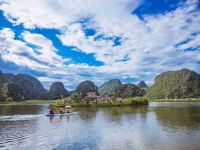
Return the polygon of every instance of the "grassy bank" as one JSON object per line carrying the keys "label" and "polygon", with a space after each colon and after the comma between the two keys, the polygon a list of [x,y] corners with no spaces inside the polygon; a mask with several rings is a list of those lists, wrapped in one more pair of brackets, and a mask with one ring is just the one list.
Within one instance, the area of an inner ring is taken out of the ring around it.
{"label": "grassy bank", "polygon": [[149,102],[200,102],[200,98],[181,98],[179,99],[149,99]]}
{"label": "grassy bank", "polygon": [[70,102],[64,103],[63,101],[59,100],[57,100],[54,104],[54,106],[59,107],[63,107],[67,105],[69,105],[73,107],[104,107],[119,106],[123,106],[140,105],[148,105],[148,99],[141,97],[137,97],[139,98],[128,98],[122,101],[99,101],[98,103],[94,102],[90,102],[88,103],[85,101],[81,101],[78,103],[72,101]]}
{"label": "grassy bank", "polygon": [[0,106],[1,104],[4,105],[34,105],[47,104],[51,104],[56,102],[56,100],[23,100],[25,101],[20,101],[6,102],[0,102]]}
{"label": "grassy bank", "polygon": [[27,100],[23,101],[5,102],[0,102],[0,105],[32,105],[49,104],[53,104],[53,105],[58,107],[62,107],[66,105],[70,105],[74,107],[91,107],[89,106],[102,107],[118,106],[122,106],[139,105],[147,105],[149,101],[150,102],[200,102],[200,98],[191,98],[173,99],[148,99],[140,97],[136,97],[138,98],[130,98],[126,99],[121,102],[119,101],[109,101],[111,102],[105,101],[100,101],[100,102],[96,104],[96,102],[92,102],[88,103],[85,101],[80,101],[80,103],[77,103],[72,101],[65,104],[60,100]]}

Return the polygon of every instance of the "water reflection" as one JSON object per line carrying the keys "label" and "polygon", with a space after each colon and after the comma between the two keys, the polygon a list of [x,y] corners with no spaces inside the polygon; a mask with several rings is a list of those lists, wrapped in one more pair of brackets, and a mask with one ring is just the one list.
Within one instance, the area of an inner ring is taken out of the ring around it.
{"label": "water reflection", "polygon": [[45,106],[46,105],[40,106],[42,105],[0,105],[0,115],[16,115],[21,114],[19,115],[26,114],[37,114],[42,111],[42,110]]}
{"label": "water reflection", "polygon": [[68,122],[70,121],[70,115],[63,115],[61,116],[50,116],[49,119],[50,123],[59,122],[65,121]]}
{"label": "water reflection", "polygon": [[198,107],[179,107],[165,106],[163,107],[155,107],[154,111],[155,111],[157,118],[157,119],[162,127],[163,126],[167,131],[174,132],[185,132],[189,133],[199,131],[200,129],[200,108]]}
{"label": "water reflection", "polygon": [[127,106],[123,106],[125,107],[94,107],[80,108],[76,108],[75,111],[78,111],[81,118],[81,119],[88,120],[95,118],[97,117],[95,116],[99,114],[97,113],[104,113],[109,119],[113,119],[114,120],[118,119],[123,115],[132,115],[139,114],[144,117],[145,117],[146,114],[148,110],[148,106],[131,106],[133,107]]}
{"label": "water reflection", "polygon": [[157,149],[177,149],[184,150],[193,148],[194,149],[200,149],[199,138],[200,140],[200,104],[196,105],[183,105],[174,103],[169,105],[162,105],[154,103],[148,106],[134,107],[103,107],[99,108],[95,107],[81,108],[74,108],[74,111],[78,111],[78,115],[49,117],[44,116],[47,112],[47,106],[0,106],[0,150],[2,146],[6,149],[73,149],[77,150],[88,149],[102,150],[119,149],[137,149],[142,150],[148,149],[152,150]]}

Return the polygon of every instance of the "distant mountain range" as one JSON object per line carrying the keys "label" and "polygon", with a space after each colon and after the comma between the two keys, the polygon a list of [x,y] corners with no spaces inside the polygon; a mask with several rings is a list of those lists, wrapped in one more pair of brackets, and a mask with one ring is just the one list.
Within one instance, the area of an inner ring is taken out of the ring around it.
{"label": "distant mountain range", "polygon": [[[200,97],[200,75],[193,71],[186,69],[180,69],[182,70],[164,72],[157,76],[156,76],[154,85],[148,87],[144,81],[141,81],[138,85],[130,84],[122,84],[119,79],[113,79],[104,83],[103,85],[98,88],[93,82],[88,80],[82,82],[77,86],[76,90],[71,93],[76,93],[84,97],[86,96],[88,92],[94,92],[98,95],[103,95],[107,94],[122,97],[126,97],[143,96],[146,92],[146,96],[150,98],[167,98]],[[2,73],[0,70],[0,101],[2,101],[3,97],[13,97],[13,100],[17,98],[23,94],[23,98],[28,100],[29,99],[59,99],[63,97],[69,96],[70,94],[64,87],[63,82],[54,82],[50,87],[49,91],[45,90],[43,86],[40,81],[33,77],[29,75],[25,74],[20,74],[16,75],[9,73]]]}
{"label": "distant mountain range", "polygon": [[[69,92],[65,89],[63,83],[59,82],[55,82],[50,86],[50,90],[48,91],[45,89],[44,88],[40,81],[33,77],[29,75],[25,74],[19,74],[15,75],[10,73],[2,73],[0,70],[0,95],[6,97],[12,97],[12,99],[19,99],[19,98],[28,100],[35,99],[59,99],[62,97],[64,97],[69,96]],[[20,93],[16,93],[16,91],[20,91]],[[17,96],[20,94],[22,96]],[[1,102],[1,97],[0,100]]]}

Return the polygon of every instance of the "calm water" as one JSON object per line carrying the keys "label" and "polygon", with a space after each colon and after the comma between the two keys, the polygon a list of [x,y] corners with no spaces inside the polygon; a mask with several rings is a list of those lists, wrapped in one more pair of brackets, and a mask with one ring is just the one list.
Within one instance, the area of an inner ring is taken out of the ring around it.
{"label": "calm water", "polygon": [[47,106],[43,105],[31,106],[6,106],[0,105],[0,149],[49,149],[72,149],[79,150],[90,149],[94,150],[98,149],[107,150],[124,150],[128,149],[135,150],[152,150],[156,149],[169,150],[169,149],[178,150],[200,149],[200,103],[150,103],[150,106],[134,107],[124,107],[102,108],[74,108],[74,112],[78,110],[79,114],[74,116],[56,117],[51,119],[43,115],[47,110]]}

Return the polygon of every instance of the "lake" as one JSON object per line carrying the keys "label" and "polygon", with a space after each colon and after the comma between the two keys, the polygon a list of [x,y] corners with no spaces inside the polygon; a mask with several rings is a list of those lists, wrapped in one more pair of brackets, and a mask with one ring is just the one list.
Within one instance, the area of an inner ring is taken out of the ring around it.
{"label": "lake", "polygon": [[200,102],[192,103],[161,103],[151,102],[149,106],[131,107],[123,107],[81,108],[73,108],[74,111],[79,111],[78,115],[50,118],[43,116],[47,112],[48,106],[46,105],[0,105],[0,149],[21,149],[19,150],[28,149],[28,150],[35,149],[49,149],[89,150],[130,150],[171,150],[169,149],[178,150],[200,150]]}

